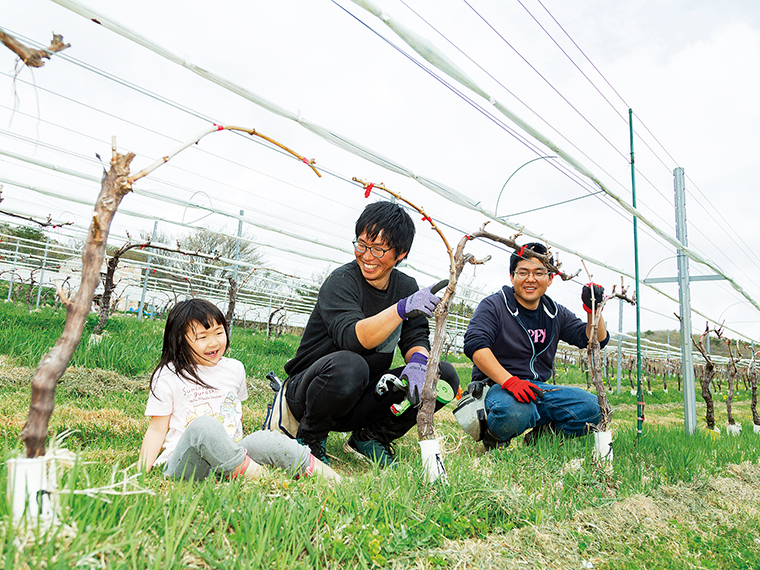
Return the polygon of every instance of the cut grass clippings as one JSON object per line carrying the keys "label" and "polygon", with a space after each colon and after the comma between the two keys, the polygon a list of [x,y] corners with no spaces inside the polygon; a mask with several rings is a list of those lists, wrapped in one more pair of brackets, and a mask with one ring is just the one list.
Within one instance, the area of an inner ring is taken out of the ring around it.
{"label": "cut grass clippings", "polygon": [[484,539],[446,541],[441,548],[431,550],[428,556],[446,563],[448,567],[475,568],[482,570],[540,568],[546,569],[593,568],[601,570],[686,569],[722,568],[751,570],[757,568],[760,561],[760,515],[758,509],[758,490],[760,486],[760,465],[727,465],[726,475],[695,482],[661,486],[646,495],[637,494],[615,502],[578,511],[571,519],[560,523],[552,519],[493,534]]}

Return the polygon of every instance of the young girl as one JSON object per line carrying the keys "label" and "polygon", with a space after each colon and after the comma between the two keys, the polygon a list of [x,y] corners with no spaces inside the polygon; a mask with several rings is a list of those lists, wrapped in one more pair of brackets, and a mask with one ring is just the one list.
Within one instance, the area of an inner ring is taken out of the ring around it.
{"label": "young girl", "polygon": [[170,312],[166,322],[161,359],[150,379],[150,392],[145,414],[151,418],[140,452],[138,466],[147,472],[155,465],[164,465],[163,472],[168,476],[190,480],[201,480],[211,474],[232,478],[256,479],[264,473],[264,464],[281,468],[297,477],[317,473],[332,479],[341,480],[338,474],[313,456],[308,448],[278,432],[258,431],[243,438],[241,402],[248,397],[244,367],[241,362],[224,356],[228,343],[228,326],[225,317],[215,305],[203,299],[191,299],[178,303]]}

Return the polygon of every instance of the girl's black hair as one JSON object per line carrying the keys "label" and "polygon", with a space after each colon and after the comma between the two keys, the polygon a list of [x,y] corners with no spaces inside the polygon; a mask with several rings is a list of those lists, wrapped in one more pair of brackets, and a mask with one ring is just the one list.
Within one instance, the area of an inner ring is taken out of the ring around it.
{"label": "girl's black hair", "polygon": [[154,379],[160,369],[171,366],[170,370],[174,371],[179,377],[206,388],[211,388],[199,377],[194,359],[195,354],[187,341],[186,336],[190,331],[191,322],[196,322],[208,329],[220,323],[224,328],[227,339],[227,347],[229,347],[230,339],[228,324],[226,318],[219,308],[209,301],[202,299],[189,299],[176,304],[168,313],[164,334],[161,358],[150,379],[150,389],[153,393]]}

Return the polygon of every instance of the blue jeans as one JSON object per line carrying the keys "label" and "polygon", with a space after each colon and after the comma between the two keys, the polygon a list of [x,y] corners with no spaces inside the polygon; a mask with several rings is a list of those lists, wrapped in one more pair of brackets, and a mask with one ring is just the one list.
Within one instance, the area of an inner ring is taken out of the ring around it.
{"label": "blue jeans", "polygon": [[534,384],[545,391],[544,396],[534,402],[526,403],[520,402],[498,384],[494,384],[486,394],[485,407],[489,431],[499,440],[508,441],[531,428],[552,422],[555,428],[569,436],[586,435],[601,419],[601,412],[596,395],[576,387],[558,386],[537,381]]}
{"label": "blue jeans", "polygon": [[270,465],[283,469],[294,476],[302,475],[310,464],[311,454],[309,448],[301,445],[279,432],[267,431],[258,431],[250,434],[237,443],[229,435],[221,422],[210,416],[200,416],[188,425],[166,463],[163,471],[165,475],[178,479],[191,480],[202,480],[212,474],[229,476],[243,461],[246,454],[259,465]]}

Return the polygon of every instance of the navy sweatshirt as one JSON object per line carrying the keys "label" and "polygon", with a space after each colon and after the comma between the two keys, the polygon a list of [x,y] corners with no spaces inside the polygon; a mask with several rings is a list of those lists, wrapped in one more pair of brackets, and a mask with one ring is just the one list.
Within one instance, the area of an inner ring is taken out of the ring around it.
{"label": "navy sweatshirt", "polygon": [[[580,348],[587,348],[586,324],[564,306],[558,304],[545,294],[541,298],[538,310],[545,312],[547,325],[546,336],[547,340],[542,349],[537,354],[520,311],[526,310],[516,302],[513,287],[505,286],[498,292],[483,299],[477,308],[468,326],[464,339],[464,352],[471,360],[475,351],[484,348],[489,348],[502,366],[512,374],[524,380],[546,382],[551,378],[552,366],[559,340]],[[486,380],[486,375],[473,365],[472,380]],[[602,348],[609,342],[609,333],[600,344]]]}

